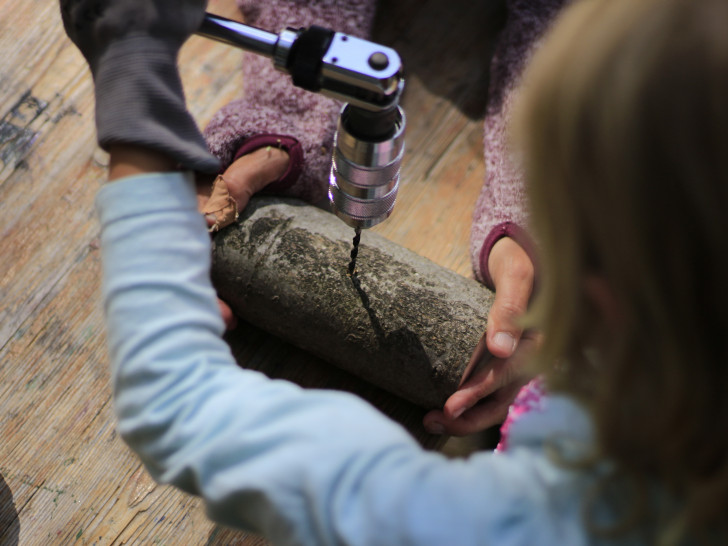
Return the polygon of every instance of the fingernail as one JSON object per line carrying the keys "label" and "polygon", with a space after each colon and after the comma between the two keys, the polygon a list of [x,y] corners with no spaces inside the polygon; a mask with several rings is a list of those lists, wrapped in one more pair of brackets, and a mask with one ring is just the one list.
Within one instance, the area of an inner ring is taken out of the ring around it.
{"label": "fingernail", "polygon": [[506,332],[499,332],[495,334],[493,340],[493,344],[499,349],[505,352],[511,353],[515,350],[516,340],[513,336]]}
{"label": "fingernail", "polygon": [[436,422],[432,422],[426,425],[425,426],[426,430],[431,434],[442,435],[445,431],[444,426],[440,423]]}
{"label": "fingernail", "polygon": [[468,408],[464,406],[463,406],[452,412],[452,420],[456,419],[462,415]]}

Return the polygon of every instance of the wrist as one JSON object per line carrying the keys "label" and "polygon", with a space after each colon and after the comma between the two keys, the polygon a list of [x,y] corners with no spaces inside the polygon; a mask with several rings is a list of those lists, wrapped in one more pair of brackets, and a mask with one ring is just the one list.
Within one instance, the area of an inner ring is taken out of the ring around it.
{"label": "wrist", "polygon": [[535,271],[537,268],[537,263],[532,240],[526,231],[518,225],[510,221],[505,221],[495,226],[490,230],[482,244],[477,263],[482,282],[489,288],[495,290],[495,276],[491,270],[491,253],[496,244],[502,239],[506,238],[520,247],[526,254]]}
{"label": "wrist", "polygon": [[519,243],[509,237],[501,237],[492,247],[488,259],[488,269],[495,288],[497,289],[498,279],[505,274],[513,278],[533,280],[534,274],[534,266],[528,254]]}
{"label": "wrist", "polygon": [[277,180],[287,171],[290,159],[287,151],[282,149],[269,147],[259,148],[238,158],[227,168],[223,174],[229,185],[229,190],[232,196],[238,201],[246,201],[253,195],[265,189],[268,185]]}
{"label": "wrist", "polygon": [[142,147],[128,144],[115,144],[110,147],[109,172],[108,179],[110,181],[125,177],[130,176],[155,172],[168,172],[176,170],[174,160],[168,156],[162,153]]}

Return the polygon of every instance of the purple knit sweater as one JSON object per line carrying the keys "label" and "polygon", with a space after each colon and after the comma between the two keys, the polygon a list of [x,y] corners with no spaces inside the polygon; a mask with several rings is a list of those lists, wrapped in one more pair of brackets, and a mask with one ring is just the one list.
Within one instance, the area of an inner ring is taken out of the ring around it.
{"label": "purple knit sweater", "polygon": [[547,29],[562,7],[569,0],[507,0],[508,16],[492,61],[488,102],[484,126],[484,154],[486,165],[486,180],[475,206],[470,241],[471,258],[476,278],[492,288],[493,284],[487,266],[490,250],[499,239],[506,236],[513,238],[534,258],[531,240],[527,234],[528,216],[522,168],[508,147],[508,134],[512,108],[519,92],[521,76],[525,67]]}
{"label": "purple knit sweater", "polygon": [[[489,252],[495,242],[503,236],[513,237],[530,253],[531,245],[527,232],[528,217],[525,200],[522,171],[507,147],[508,122],[522,71],[543,33],[566,0],[507,0],[508,15],[491,68],[491,80],[484,132],[486,180],[474,210],[470,247],[474,273],[477,279],[493,287],[487,268]],[[243,144],[247,151],[277,142],[277,135],[289,135],[298,140],[304,150],[300,176],[286,185],[273,187],[277,192],[316,202],[325,196],[333,137],[340,105],[334,100],[293,87],[288,77],[275,70],[269,60],[246,53],[243,62],[244,89],[242,98],[227,105],[214,116],[205,131],[205,137],[211,150],[227,167]],[[300,27],[316,24],[365,38],[370,35],[377,0],[237,0],[247,23],[276,33],[287,26]]]}

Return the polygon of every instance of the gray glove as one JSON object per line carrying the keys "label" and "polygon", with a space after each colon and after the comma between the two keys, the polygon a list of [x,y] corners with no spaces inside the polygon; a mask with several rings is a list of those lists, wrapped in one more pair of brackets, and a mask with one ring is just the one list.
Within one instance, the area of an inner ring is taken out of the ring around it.
{"label": "gray glove", "polygon": [[177,67],[177,55],[184,41],[199,28],[205,12],[206,0],[61,0],[61,11],[65,30],[87,60],[94,78],[96,101],[96,121],[99,144],[105,149],[116,143],[139,145],[164,153],[179,162],[182,167],[203,172],[216,173],[220,166],[218,160],[210,154],[196,123],[186,108],[184,94]]}

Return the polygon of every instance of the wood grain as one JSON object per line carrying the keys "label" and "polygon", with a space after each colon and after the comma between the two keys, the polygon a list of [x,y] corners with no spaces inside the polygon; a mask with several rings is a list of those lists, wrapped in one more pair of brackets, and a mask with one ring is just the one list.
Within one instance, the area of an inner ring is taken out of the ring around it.
{"label": "wood grain", "polygon": [[[154,483],[115,433],[99,289],[100,267],[93,199],[105,176],[107,156],[95,146],[94,101],[90,74],[82,57],[64,35],[56,0],[5,0],[0,5],[0,420],[0,543],[31,545],[66,544],[168,544],[172,545],[265,544],[261,538],[218,527],[206,519],[200,500]],[[382,2],[377,25],[379,39],[400,49],[410,74],[404,107],[408,114],[408,148],[399,203],[393,217],[376,229],[379,233],[461,274],[469,275],[468,236],[471,210],[483,180],[481,132],[488,36],[480,30],[488,9],[468,0],[406,2]],[[182,49],[180,64],[190,109],[202,125],[223,105],[241,93],[240,51],[194,36]],[[248,325],[242,327],[247,334],[233,343],[240,361],[276,375],[276,363],[289,358],[313,369],[321,363]],[[403,408],[397,399],[380,397],[379,409],[415,429],[422,417],[421,411]],[[316,380],[332,387],[367,390],[322,367]],[[233,0],[210,0],[209,11],[237,19]],[[443,62],[441,44],[453,46]]]}

